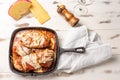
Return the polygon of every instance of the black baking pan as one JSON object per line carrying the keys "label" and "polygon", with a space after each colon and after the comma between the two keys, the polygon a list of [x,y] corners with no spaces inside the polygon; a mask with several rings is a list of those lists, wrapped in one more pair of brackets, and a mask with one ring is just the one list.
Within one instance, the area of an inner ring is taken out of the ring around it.
{"label": "black baking pan", "polygon": [[[60,55],[62,55],[60,54],[66,52],[70,52],[81,53],[79,54],[83,53],[82,54],[85,52],[85,48],[83,47],[72,48],[68,49],[64,49],[59,46],[59,43],[57,33],[53,30],[48,28],[40,27],[27,27],[25,28],[19,28],[15,30],[12,34],[9,48],[9,64],[11,71],[17,74],[22,75],[28,76],[39,75],[46,75],[51,73],[56,70]],[[17,32],[24,30],[33,30],[31,29],[36,30],[43,30],[51,32],[55,35],[56,39],[56,58],[55,63],[54,63],[52,68],[46,72],[41,73],[35,72],[24,72],[18,71],[18,70],[14,68],[12,61],[12,50],[14,39],[15,36]]]}

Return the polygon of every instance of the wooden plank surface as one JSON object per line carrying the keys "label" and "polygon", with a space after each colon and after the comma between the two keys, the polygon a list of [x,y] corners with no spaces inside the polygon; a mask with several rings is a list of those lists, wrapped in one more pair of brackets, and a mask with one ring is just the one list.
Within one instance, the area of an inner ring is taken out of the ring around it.
{"label": "wooden plank surface", "polygon": [[[19,80],[25,80],[23,79],[28,80],[54,80],[58,79],[56,80],[62,80],[60,79],[64,80],[68,79],[66,80],[78,80],[80,79],[85,80],[89,80],[87,79],[92,80],[97,80],[95,79],[100,80],[101,80],[102,77],[102,80],[112,80],[116,79],[114,80],[119,80],[120,70],[120,64],[118,64],[120,61],[120,55],[113,55],[113,57],[107,61],[98,65],[93,66],[86,68],[74,73],[69,74],[65,73],[54,73],[47,76],[30,76],[32,77],[28,76],[30,77],[26,76],[20,76],[15,74],[11,72],[0,72],[0,80],[5,80],[9,78],[9,79],[16,80],[17,77],[18,79]],[[3,68],[0,68],[1,69],[4,69],[4,65]]]}
{"label": "wooden plank surface", "polygon": [[[13,73],[11,71],[9,68],[9,59],[8,61],[9,55],[9,48],[10,38],[12,33],[16,28],[23,27],[41,26],[51,28],[57,31],[59,38],[60,44],[64,39],[64,37],[68,32],[71,27],[66,21],[63,17],[56,12],[57,6],[56,8],[57,5],[62,3],[66,5],[67,9],[73,12],[71,9],[72,6],[70,6],[67,4],[78,0],[39,0],[38,0],[50,15],[51,16],[51,20],[42,25],[34,18],[32,14],[29,14],[22,18],[21,20],[17,21],[13,20],[8,14],[8,10],[10,6],[15,0],[1,0],[0,3],[0,28],[0,80],[9,80],[7,79],[13,80],[17,80],[15,79],[22,80],[102,80],[120,80],[120,7],[120,0],[95,0],[95,2],[91,5],[85,7],[88,9],[88,13],[86,15],[78,16],[76,15],[80,20],[79,24],[83,24],[87,26],[89,28],[88,29],[96,31],[99,35],[100,36],[103,43],[107,43],[111,45],[112,49],[113,57],[110,59],[100,64],[86,68],[74,73],[69,74],[63,73],[54,73],[50,75],[46,76],[33,76],[29,77],[25,76],[20,76]],[[54,1],[58,2],[56,3],[54,3]]]}

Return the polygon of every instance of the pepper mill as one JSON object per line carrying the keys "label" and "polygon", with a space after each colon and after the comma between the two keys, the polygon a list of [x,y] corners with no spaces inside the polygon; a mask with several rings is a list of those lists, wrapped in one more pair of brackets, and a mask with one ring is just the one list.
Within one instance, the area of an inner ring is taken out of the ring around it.
{"label": "pepper mill", "polygon": [[58,8],[57,7],[57,12],[64,16],[67,21],[72,25],[70,26],[75,26],[79,21],[79,19],[75,17],[72,13],[67,10],[64,5],[57,6]]}

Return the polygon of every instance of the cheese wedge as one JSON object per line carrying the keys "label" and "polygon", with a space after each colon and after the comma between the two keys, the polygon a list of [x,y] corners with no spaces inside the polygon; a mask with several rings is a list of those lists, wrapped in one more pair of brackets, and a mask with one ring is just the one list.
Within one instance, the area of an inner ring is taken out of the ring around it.
{"label": "cheese wedge", "polygon": [[24,15],[29,13],[29,9],[31,6],[31,2],[30,2],[26,0],[21,0],[14,2],[10,7],[8,13],[10,16],[16,20],[18,20],[24,16]]}
{"label": "cheese wedge", "polygon": [[30,0],[32,3],[32,7],[30,9],[31,12],[38,21],[42,24],[49,20],[50,18],[49,14],[45,11],[45,9],[41,6],[37,0]]}

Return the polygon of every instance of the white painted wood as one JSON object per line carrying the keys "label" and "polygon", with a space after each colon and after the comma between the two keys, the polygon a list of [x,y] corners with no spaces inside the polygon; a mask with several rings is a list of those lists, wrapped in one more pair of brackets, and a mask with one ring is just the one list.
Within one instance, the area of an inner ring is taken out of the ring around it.
{"label": "white painted wood", "polygon": [[[68,5],[68,3],[78,1],[76,0],[38,0],[50,15],[51,16],[51,20],[42,25],[32,16],[32,14],[27,15],[18,21],[13,20],[8,14],[8,10],[11,4],[17,0],[1,0],[0,3],[0,80],[9,80],[7,79],[14,80],[58,80],[102,80],[120,80],[120,7],[120,0],[95,0],[95,2],[91,5],[87,6],[88,11],[87,16],[79,16],[75,15],[79,18],[80,18],[80,22],[78,23],[86,25],[89,29],[94,30],[101,36],[101,41],[102,39],[103,43],[107,43],[111,45],[112,49],[113,57],[109,60],[105,62],[98,65],[93,66],[83,69],[82,70],[75,73],[70,74],[62,73],[56,73],[46,76],[34,76],[30,77],[20,76],[13,73],[11,71],[9,68],[9,60],[8,62],[9,54],[9,48],[10,38],[13,31],[17,28],[19,28],[15,26],[21,24],[26,23],[30,24],[27,26],[41,26],[51,28],[57,31],[59,38],[60,43],[62,42],[63,38],[67,33],[70,28],[71,30],[71,27],[64,18],[56,12],[57,7],[57,4],[54,4],[52,3],[55,1],[59,2],[58,4],[60,4],[62,3],[66,5],[67,9],[73,12],[71,9],[72,6]],[[30,18],[27,17],[31,16],[30,17]],[[108,21],[108,23],[105,22]]]}
{"label": "white painted wood", "polygon": [[65,79],[70,80],[78,80],[80,79],[85,80],[89,80],[87,79],[92,80],[97,80],[95,79],[99,80],[103,79],[104,80],[108,79],[106,80],[115,80],[113,79],[119,80],[120,76],[119,77],[120,73],[120,64],[118,64],[120,61],[120,55],[113,55],[113,57],[107,61],[102,63],[98,65],[92,66],[85,69],[82,69],[82,70],[75,73],[68,74],[64,73],[56,73],[45,76],[20,76],[15,74],[11,72],[0,72],[0,80],[8,80],[6,79],[16,80],[17,77],[17,80],[25,80],[23,79],[28,80],[59,80],[63,79],[61,80],[67,80]]}

